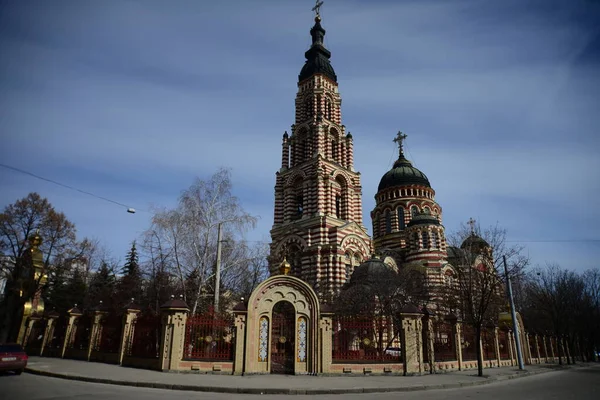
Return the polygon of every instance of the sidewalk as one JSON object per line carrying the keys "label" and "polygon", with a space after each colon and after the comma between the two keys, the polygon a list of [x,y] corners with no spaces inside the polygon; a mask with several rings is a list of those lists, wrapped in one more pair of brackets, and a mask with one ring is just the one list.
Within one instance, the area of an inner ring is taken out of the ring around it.
{"label": "sidewalk", "polygon": [[[26,371],[35,374],[66,379],[109,384],[179,390],[210,392],[264,394],[332,394],[355,393],[395,392],[465,387],[486,384],[501,380],[512,379],[557,370],[560,366],[553,364],[526,366],[526,371],[520,371],[515,367],[484,369],[484,377],[478,377],[476,370],[462,371],[439,374],[406,377],[402,376],[303,376],[263,375],[241,376],[183,373],[169,373],[124,367],[100,363],[54,358],[30,357]],[[578,363],[578,367],[590,365]]]}

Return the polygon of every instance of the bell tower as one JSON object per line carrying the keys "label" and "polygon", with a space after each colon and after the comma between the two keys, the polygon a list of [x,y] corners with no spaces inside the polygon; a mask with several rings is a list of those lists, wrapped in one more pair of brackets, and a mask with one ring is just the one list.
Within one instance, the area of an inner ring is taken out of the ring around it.
{"label": "bell tower", "polygon": [[276,274],[280,264],[285,258],[291,265],[291,275],[298,277],[311,284],[323,302],[349,279],[354,268],[371,256],[371,242],[362,220],[362,191],[359,173],[354,169],[352,136],[341,122],[341,99],[338,89],[337,77],[330,61],[331,53],[324,45],[325,30],[321,25],[320,7],[323,3],[319,1],[313,9],[316,13],[314,25],[310,31],[312,45],[305,53],[306,61],[298,77],[298,90],[295,101],[295,122],[291,127],[291,134],[283,133],[281,169],[276,173],[274,223],[271,233],[271,245],[270,268],[271,274]]}

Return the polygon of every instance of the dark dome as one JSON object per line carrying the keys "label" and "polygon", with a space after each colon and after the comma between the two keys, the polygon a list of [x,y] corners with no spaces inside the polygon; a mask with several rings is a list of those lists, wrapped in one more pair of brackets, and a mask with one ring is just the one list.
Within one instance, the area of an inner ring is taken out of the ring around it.
{"label": "dark dome", "polygon": [[393,168],[382,177],[378,187],[378,191],[393,187],[415,184],[431,187],[430,183],[426,175],[416,168],[411,165],[413,164],[402,155],[394,164]]}
{"label": "dark dome", "polygon": [[374,276],[384,273],[393,272],[393,270],[388,266],[380,259],[374,256],[372,258],[364,262],[355,269],[352,275],[350,280],[350,284],[367,284],[373,281]]}
{"label": "dark dome", "polygon": [[333,68],[328,58],[320,53],[318,53],[314,56],[307,56],[307,59],[299,75],[299,81],[302,81],[316,74],[322,74],[337,83],[337,77]]}
{"label": "dark dome", "polygon": [[448,259],[459,259],[464,256],[464,252],[462,250],[458,248],[453,246],[449,246],[448,248],[447,246],[447,255]]}
{"label": "dark dome", "polygon": [[421,213],[417,215],[409,222],[410,223],[406,226],[409,227],[417,225],[440,225],[439,221],[436,217],[429,213]]}
{"label": "dark dome", "polygon": [[337,83],[337,77],[329,59],[331,55],[330,51],[325,48],[323,40],[326,32],[322,27],[320,23],[321,19],[318,15],[315,19],[315,23],[310,32],[312,39],[312,44],[310,49],[305,52],[306,61],[299,75],[299,82],[311,77],[316,74],[322,74]]}
{"label": "dark dome", "polygon": [[473,233],[472,232],[470,236],[469,237],[465,239],[461,245],[461,249],[478,248],[486,247],[490,247],[490,245],[484,239]]}

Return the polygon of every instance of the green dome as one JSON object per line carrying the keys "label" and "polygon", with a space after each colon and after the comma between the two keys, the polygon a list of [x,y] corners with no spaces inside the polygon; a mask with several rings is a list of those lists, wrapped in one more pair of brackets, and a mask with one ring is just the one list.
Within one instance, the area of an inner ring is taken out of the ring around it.
{"label": "green dome", "polygon": [[378,187],[378,192],[388,188],[401,186],[415,184],[431,187],[430,183],[426,175],[416,168],[411,165],[413,164],[402,155],[394,164],[393,168],[382,177]]}

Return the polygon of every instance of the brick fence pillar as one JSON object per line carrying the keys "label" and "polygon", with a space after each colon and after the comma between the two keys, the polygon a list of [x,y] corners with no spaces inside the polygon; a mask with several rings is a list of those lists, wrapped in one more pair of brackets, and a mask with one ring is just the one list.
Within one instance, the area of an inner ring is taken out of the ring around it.
{"label": "brick fence pillar", "polygon": [[401,310],[401,317],[402,325],[400,330],[401,344],[404,367],[404,375],[422,374],[423,370],[422,355],[422,314],[415,306],[407,305]]}
{"label": "brick fence pillar", "polygon": [[179,362],[183,359],[187,316],[189,311],[188,305],[181,299],[172,298],[161,306],[162,325],[160,346],[161,368],[162,371],[179,370]]}

